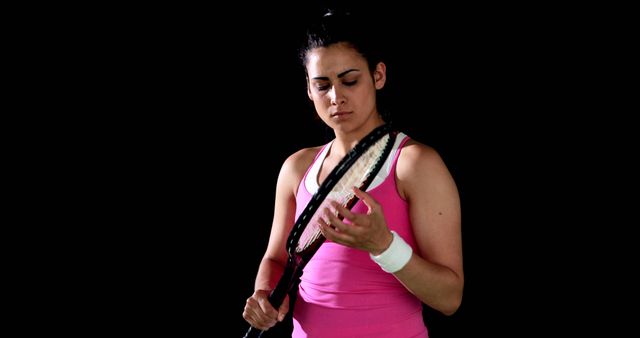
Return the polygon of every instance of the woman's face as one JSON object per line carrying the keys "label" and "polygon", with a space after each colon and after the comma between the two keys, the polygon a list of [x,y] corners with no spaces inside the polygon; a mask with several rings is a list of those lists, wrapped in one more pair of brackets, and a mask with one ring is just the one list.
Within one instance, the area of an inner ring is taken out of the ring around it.
{"label": "woman's face", "polygon": [[321,119],[331,128],[345,132],[356,129],[366,123],[378,123],[380,118],[376,105],[376,90],[383,87],[386,79],[385,66],[382,62],[378,64],[373,74],[370,73],[366,59],[355,50],[343,42],[325,47],[313,49],[307,54],[308,95],[313,102],[316,110]]}

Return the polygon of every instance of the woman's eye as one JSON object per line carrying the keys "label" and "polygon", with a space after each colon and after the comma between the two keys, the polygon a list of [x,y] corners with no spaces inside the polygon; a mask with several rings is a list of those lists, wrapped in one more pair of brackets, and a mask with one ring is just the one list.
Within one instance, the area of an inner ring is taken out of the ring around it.
{"label": "woman's eye", "polygon": [[353,81],[346,81],[342,83],[347,86],[352,86],[356,84],[358,82],[355,80]]}
{"label": "woman's eye", "polygon": [[329,89],[330,86],[328,85],[318,85],[316,88],[320,91],[324,91]]}

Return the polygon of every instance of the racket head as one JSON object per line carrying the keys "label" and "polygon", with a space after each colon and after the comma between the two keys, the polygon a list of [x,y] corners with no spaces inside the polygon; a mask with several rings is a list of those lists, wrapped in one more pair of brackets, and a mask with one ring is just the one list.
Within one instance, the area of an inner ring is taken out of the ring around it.
{"label": "racket head", "polygon": [[393,131],[390,125],[385,124],[378,127],[365,136],[355,147],[348,152],[322,183],[294,224],[287,241],[287,251],[290,257],[295,257],[297,261],[304,260],[308,261],[325,239],[319,230],[318,219],[322,217],[324,208],[329,206],[331,201],[335,201],[349,209],[356,203],[357,199],[351,187],[357,187],[362,190],[366,190],[386,160],[394,144],[397,132]]}

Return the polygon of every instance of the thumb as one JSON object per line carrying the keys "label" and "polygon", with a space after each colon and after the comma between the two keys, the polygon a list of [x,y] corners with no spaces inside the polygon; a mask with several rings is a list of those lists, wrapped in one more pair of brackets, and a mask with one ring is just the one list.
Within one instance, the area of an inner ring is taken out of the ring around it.
{"label": "thumb", "polygon": [[289,310],[289,296],[286,296],[285,300],[284,300],[279,309],[278,317],[278,321],[280,322],[284,320],[285,317]]}

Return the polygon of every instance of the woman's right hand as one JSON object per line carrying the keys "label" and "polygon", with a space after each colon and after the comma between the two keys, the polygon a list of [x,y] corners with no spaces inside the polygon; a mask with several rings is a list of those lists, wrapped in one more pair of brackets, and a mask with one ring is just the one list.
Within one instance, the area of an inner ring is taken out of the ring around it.
{"label": "woman's right hand", "polygon": [[289,310],[289,298],[288,294],[277,312],[268,300],[270,292],[269,290],[256,290],[252,296],[248,298],[243,313],[243,318],[253,327],[262,331],[265,331],[274,326],[278,322],[282,321],[285,317]]}

